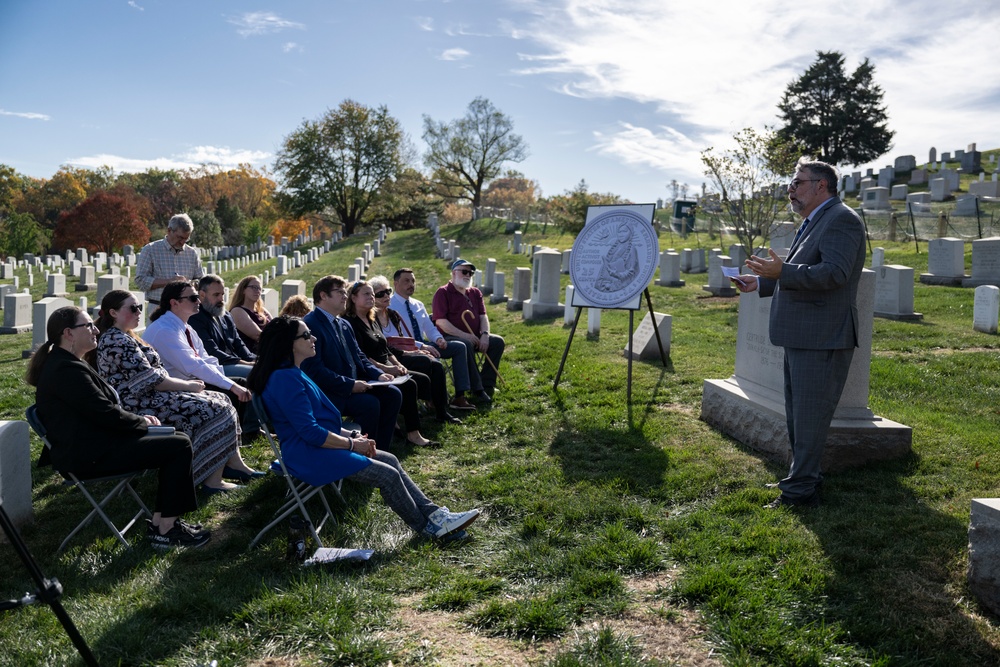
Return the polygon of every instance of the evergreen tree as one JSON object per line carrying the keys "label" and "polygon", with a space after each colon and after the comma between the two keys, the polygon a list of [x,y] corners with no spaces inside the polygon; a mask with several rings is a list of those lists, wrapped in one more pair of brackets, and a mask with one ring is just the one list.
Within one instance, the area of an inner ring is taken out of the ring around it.
{"label": "evergreen tree", "polygon": [[873,80],[874,66],[866,58],[849,77],[845,71],[843,53],[818,51],[817,59],[799,78],[789,84],[778,107],[784,125],[778,132],[780,138],[792,144],[799,151],[835,165],[867,163],[886,153],[891,148],[894,132],[889,130],[886,108],[882,103],[883,91]]}

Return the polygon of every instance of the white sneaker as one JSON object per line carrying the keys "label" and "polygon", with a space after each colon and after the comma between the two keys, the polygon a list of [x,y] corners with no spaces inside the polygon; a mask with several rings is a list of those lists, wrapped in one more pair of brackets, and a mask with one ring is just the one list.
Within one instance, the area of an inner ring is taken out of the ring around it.
{"label": "white sneaker", "polygon": [[428,523],[424,530],[426,534],[436,537],[441,537],[450,533],[461,530],[465,528],[476,520],[480,514],[480,509],[475,509],[458,513],[450,512],[447,507],[441,507],[428,517]]}

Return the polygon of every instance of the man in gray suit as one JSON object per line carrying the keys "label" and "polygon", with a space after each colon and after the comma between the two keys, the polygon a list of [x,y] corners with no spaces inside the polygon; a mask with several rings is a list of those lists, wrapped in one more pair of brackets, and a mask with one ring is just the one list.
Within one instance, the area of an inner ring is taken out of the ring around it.
{"label": "man in gray suit", "polygon": [[836,196],[838,177],[836,169],[827,163],[800,159],[788,190],[792,210],[804,218],[784,261],[771,249],[767,258],[751,257],[745,263],[753,274],[733,279],[742,293],[756,291],[762,297],[773,296],[768,331],[772,344],[784,347],[784,387],[786,416],[792,459],[789,475],[777,484],[782,494],[766,507],[819,505],[819,487],[822,481],[821,459],[832,419],[844,387],[859,337],[856,296],[866,254],[864,228],[858,216]]}

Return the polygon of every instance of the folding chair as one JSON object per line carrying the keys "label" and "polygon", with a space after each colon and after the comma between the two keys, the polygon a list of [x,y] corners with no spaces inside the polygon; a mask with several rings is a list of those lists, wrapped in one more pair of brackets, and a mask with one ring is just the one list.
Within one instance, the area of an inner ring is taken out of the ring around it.
{"label": "folding chair", "polygon": [[[279,470],[271,469],[283,478],[287,485],[286,501],[275,513],[275,518],[261,530],[251,542],[248,548],[253,548],[268,531],[283,521],[297,510],[306,522],[318,548],[324,546],[318,534],[328,519],[336,521],[324,491],[327,485],[315,486],[302,481],[291,475],[285,466],[279,445],[272,435],[273,428],[262,399],[258,394],[251,397],[251,402],[261,421],[265,436],[275,455]],[[318,524],[313,521],[305,505],[313,496],[318,496],[326,512]],[[344,502],[341,492],[342,479],[329,484],[340,501]]]}
{"label": "folding chair", "polygon": [[[65,479],[64,484],[79,489],[93,509],[67,536],[60,545],[56,553],[61,552],[72,538],[92,521],[95,516],[99,516],[106,525],[123,545],[130,546],[124,536],[141,517],[152,518],[152,514],[132,486],[132,481],[146,472],[144,469],[120,474],[83,479],[70,472],[58,471]],[[123,491],[127,491],[135,501],[140,509],[124,527],[119,529],[103,510],[111,500],[121,495]],[[26,420],[45,445],[51,452],[52,446],[46,435],[46,430],[37,416],[36,406],[33,405],[26,409]],[[99,502],[92,493],[93,487],[104,482],[115,482],[112,488]]]}

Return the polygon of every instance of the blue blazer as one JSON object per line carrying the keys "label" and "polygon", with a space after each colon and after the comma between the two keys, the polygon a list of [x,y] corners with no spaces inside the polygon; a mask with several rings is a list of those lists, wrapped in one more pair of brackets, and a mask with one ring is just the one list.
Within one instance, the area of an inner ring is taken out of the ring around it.
{"label": "blue blazer", "polygon": [[329,449],[322,446],[329,432],[340,434],[342,426],[340,413],[319,388],[298,368],[293,366],[273,371],[261,396],[280,441],[282,459],[293,476],[312,485],[319,486],[347,477],[370,465],[371,461],[365,456],[342,449]]}
{"label": "blue blazer", "polygon": [[[316,355],[303,361],[301,365],[303,372],[319,386],[333,402],[342,409],[346,400],[350,397],[355,380],[376,380],[382,372],[369,360],[359,348],[351,325],[342,318],[335,318],[334,323],[340,327],[348,348],[343,350],[327,315],[317,308],[302,318],[315,337]],[[352,375],[346,355],[350,355],[354,362],[357,373],[356,377]]]}
{"label": "blue blazer", "polygon": [[857,305],[857,291],[866,256],[864,227],[856,213],[835,197],[815,213],[803,236],[794,242],[789,251],[778,280],[759,279],[759,293],[761,297],[774,296],[770,311],[769,334],[772,344],[788,348],[814,349],[846,349],[856,347],[859,339],[859,315]]}

